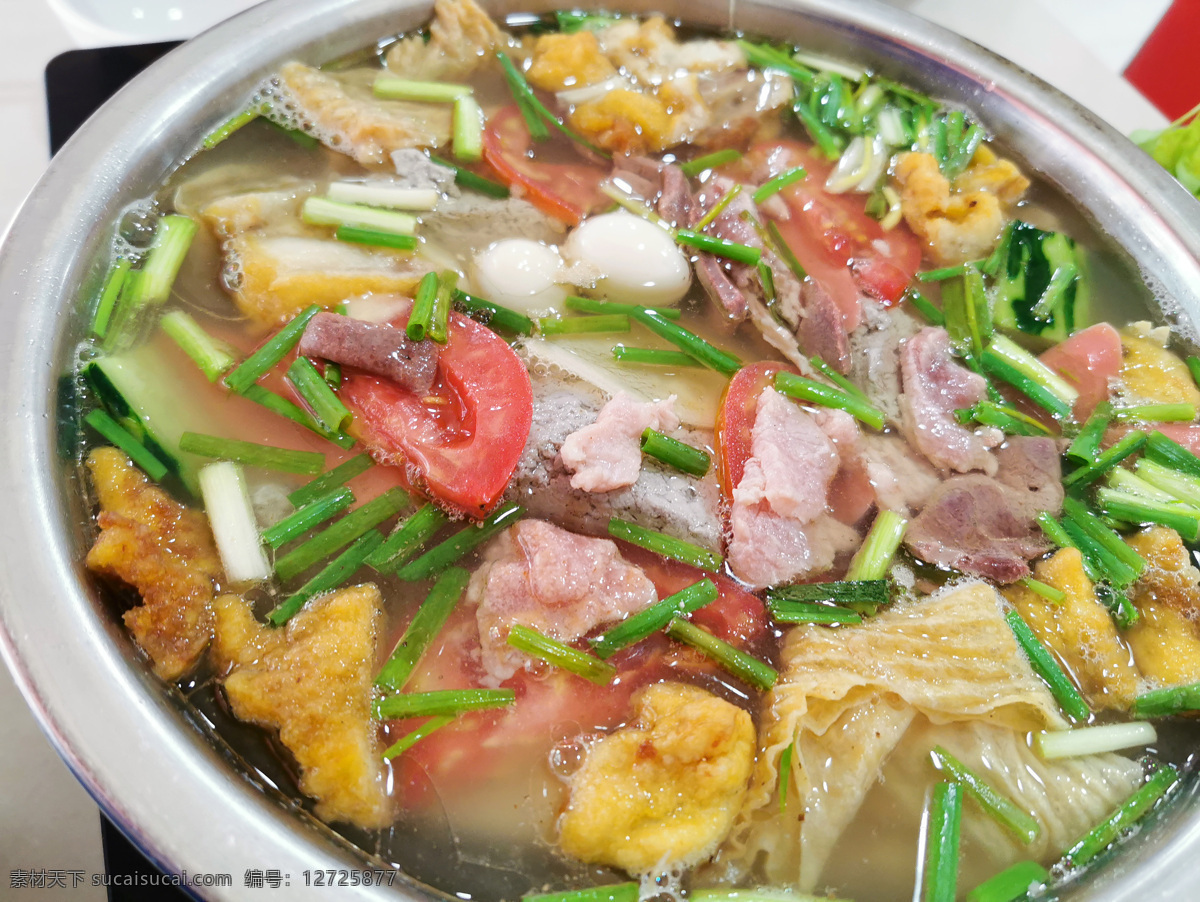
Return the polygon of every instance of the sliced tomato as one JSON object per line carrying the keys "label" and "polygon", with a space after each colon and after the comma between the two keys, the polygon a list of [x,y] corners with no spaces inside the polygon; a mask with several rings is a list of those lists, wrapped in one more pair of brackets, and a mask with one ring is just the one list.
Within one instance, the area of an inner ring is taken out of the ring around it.
{"label": "sliced tomato", "polygon": [[532,418],[532,387],[524,364],[501,338],[484,326],[462,315],[451,313],[448,343],[441,349],[436,380],[428,395],[421,397],[387,379],[360,373],[348,373],[339,394],[355,416],[351,429],[379,461],[403,468],[407,483],[448,508],[477,519],[485,515],[495,506],[513,473],[528,436]]}
{"label": "sliced tomato", "polygon": [[[562,163],[535,158],[532,139],[518,108],[514,105],[501,109],[491,116],[484,133],[483,142],[483,157],[507,185],[523,190],[526,198],[544,212],[571,225],[577,225],[584,215],[608,205],[608,199],[599,191],[599,184],[608,174],[606,169],[580,162]],[[558,142],[553,139],[546,145],[548,153]]]}
{"label": "sliced tomato", "polygon": [[790,218],[775,220],[780,232],[807,272],[829,292],[842,310],[847,331],[857,327],[861,316],[860,290],[886,303],[897,303],[921,264],[921,245],[904,224],[887,231],[865,212],[865,198],[859,194],[830,194],[823,189],[832,165],[813,153],[811,149],[793,140],[757,145],[747,156],[747,164],[771,176],[800,165],[806,168],[808,176],[781,192],[789,208]]}
{"label": "sliced tomato", "polygon": [[726,388],[719,409],[714,438],[718,459],[718,473],[724,498],[731,503],[733,490],[741,481],[746,461],[750,458],[752,431],[755,420],[757,401],[764,388],[772,385],[776,373],[781,371],[798,372],[791,364],[769,361],[763,361],[745,366],[736,373]]}
{"label": "sliced tomato", "polygon": [[1107,323],[1099,323],[1075,333],[1042,354],[1039,359],[1061,375],[1080,392],[1073,411],[1076,421],[1084,422],[1100,402],[1108,399],[1110,392],[1110,382],[1119,375],[1122,363],[1121,339],[1114,326]]}

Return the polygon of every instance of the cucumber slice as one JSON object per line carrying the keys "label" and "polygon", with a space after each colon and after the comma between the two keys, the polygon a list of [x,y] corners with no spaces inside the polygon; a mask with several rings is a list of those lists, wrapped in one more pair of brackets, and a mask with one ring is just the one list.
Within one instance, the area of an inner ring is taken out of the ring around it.
{"label": "cucumber slice", "polygon": [[[1014,224],[1007,257],[996,276],[992,290],[995,323],[1000,327],[1017,330],[1058,342],[1090,323],[1090,295],[1085,253],[1071,238],[1061,233],[1043,231],[1019,220]],[[1078,275],[1065,289],[1043,317],[1034,317],[1033,310],[1045,292],[1056,270],[1065,266],[1074,266]]]}

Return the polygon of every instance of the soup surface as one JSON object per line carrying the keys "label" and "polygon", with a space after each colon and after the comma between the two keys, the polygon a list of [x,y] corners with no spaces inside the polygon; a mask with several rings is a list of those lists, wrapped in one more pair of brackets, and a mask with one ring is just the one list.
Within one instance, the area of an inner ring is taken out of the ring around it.
{"label": "soup surface", "polygon": [[663,892],[696,898],[1016,899],[1036,884],[1066,884],[1175,788],[1200,698],[1200,574],[1190,556],[1200,533],[1200,361],[1175,353],[1170,331],[1149,321],[1148,293],[1071,207],[989,142],[985,123],[875,74],[780,43],[700,33],[662,19],[568,13],[496,23],[470,0],[439,0],[429,27],[320,68],[289,62],[150,199],[124,216],[77,380],[86,398],[78,456],[98,510],[88,568],[118,588],[125,624],[157,674],[177,684],[248,764],[374,857],[459,898],[508,899],[548,892],[630,900]]}

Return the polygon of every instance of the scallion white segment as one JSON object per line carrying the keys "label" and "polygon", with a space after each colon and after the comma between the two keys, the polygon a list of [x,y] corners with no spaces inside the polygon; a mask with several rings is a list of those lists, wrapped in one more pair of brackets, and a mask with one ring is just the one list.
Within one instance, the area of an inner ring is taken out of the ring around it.
{"label": "scallion white segment", "polygon": [[198,476],[203,502],[226,576],[235,584],[263,581],[271,576],[271,569],[262,546],[250,498],[240,465],[229,461],[221,461],[206,465],[199,472]]}
{"label": "scallion white segment", "polygon": [[452,152],[456,159],[465,162],[478,162],[482,157],[482,140],[484,125],[484,117],[480,104],[470,95],[457,98],[454,103],[452,122]]}
{"label": "scallion white segment", "polygon": [[417,219],[409,214],[373,207],[336,201],[329,198],[308,197],[302,206],[302,220],[311,225],[336,226],[347,226],[412,236],[417,226]]}
{"label": "scallion white segment", "polygon": [[438,190],[430,189],[404,188],[377,182],[332,182],[327,193],[330,199],[339,202],[402,210],[423,211],[433,210],[440,197]]}
{"label": "scallion white segment", "polygon": [[1047,760],[1096,754],[1149,745],[1157,740],[1156,728],[1149,722],[1129,722],[1068,730],[1039,732],[1034,735],[1034,744],[1041,757]]}
{"label": "scallion white segment", "polygon": [[375,96],[383,99],[402,100],[422,102],[452,102],[463,96],[471,95],[472,89],[468,85],[409,80],[387,75],[379,75],[372,86]]}

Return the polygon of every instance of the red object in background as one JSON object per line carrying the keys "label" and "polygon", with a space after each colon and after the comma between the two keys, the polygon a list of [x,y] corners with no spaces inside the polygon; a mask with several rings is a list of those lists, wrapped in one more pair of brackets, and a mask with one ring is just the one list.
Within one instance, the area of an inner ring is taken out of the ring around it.
{"label": "red object in background", "polygon": [[1200,0],[1175,0],[1123,74],[1126,79],[1171,120],[1177,119],[1200,102],[1200,69],[1196,65],[1196,52],[1200,42]]}

